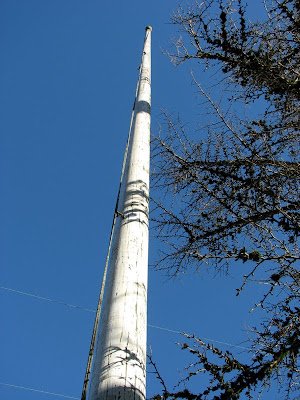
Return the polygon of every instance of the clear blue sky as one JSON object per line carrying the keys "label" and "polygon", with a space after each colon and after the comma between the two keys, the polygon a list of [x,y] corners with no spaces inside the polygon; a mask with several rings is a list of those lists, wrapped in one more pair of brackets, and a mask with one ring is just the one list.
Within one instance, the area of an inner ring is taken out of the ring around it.
{"label": "clear blue sky", "polygon": [[[170,14],[179,2],[168,0],[137,1],[63,0],[2,0],[0,6],[1,61],[0,66],[0,125],[1,135],[0,174],[1,181],[0,236],[1,286],[95,310],[104,265],[136,84],[146,25],[152,25],[152,101],[152,130],[157,133],[161,107],[173,112],[179,111],[187,119],[192,115],[197,118],[196,104],[188,68],[175,68],[162,52],[176,33],[170,22]],[[1,315],[0,350],[1,355],[0,382],[76,397],[80,396],[95,314],[0,289]],[[238,279],[191,274],[175,282],[150,269],[149,278],[149,324],[190,333],[219,341],[240,344],[246,337],[245,329],[251,297],[247,292],[237,300],[234,292],[240,283]],[[162,374],[171,388],[180,377],[178,370],[183,368],[186,357],[173,343],[182,339],[177,334],[149,327],[148,341]],[[60,397],[0,385],[0,398],[7,400],[40,400]],[[148,376],[148,398],[161,389],[153,376]],[[150,265],[157,257],[158,243],[150,240]]]}

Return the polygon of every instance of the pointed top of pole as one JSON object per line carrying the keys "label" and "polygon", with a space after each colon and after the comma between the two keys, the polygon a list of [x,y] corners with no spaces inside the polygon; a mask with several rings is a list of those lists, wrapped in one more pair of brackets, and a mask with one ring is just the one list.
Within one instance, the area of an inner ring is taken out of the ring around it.
{"label": "pointed top of pole", "polygon": [[150,26],[146,26],[145,30],[147,31],[148,30],[152,31],[152,27]]}

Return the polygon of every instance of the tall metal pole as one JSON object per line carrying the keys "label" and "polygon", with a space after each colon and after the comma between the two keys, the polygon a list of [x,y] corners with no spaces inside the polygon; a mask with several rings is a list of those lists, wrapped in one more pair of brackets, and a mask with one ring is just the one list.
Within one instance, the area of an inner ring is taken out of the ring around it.
{"label": "tall metal pole", "polygon": [[94,358],[88,397],[89,400],[145,400],[146,390],[146,346],[147,312],[148,249],[148,212],[149,190],[150,144],[151,71],[151,27],[146,27],[146,32],[141,67],[139,84],[135,104],[131,132],[131,140],[120,195],[118,215],[112,247],[110,264],[108,273]]}

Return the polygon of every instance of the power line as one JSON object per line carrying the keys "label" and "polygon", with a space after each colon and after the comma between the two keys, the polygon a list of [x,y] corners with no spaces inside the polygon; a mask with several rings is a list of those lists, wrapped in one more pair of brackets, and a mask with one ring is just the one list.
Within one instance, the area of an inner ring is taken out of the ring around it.
{"label": "power line", "polygon": [[94,310],[71,304],[59,301],[54,299],[43,297],[30,293],[17,290],[5,287],[0,285],[0,288],[5,290],[28,296],[42,300],[43,300],[66,306],[73,308],[76,308],[85,311],[95,313],[96,311]]}
{"label": "power line", "polygon": [[0,385],[2,385],[15,388],[31,391],[41,393],[50,395],[60,397],[77,400],[80,400],[80,398],[66,395],[62,394],[45,391],[37,389],[30,388],[22,386],[0,382]]}
{"label": "power line", "polygon": [[[96,313],[96,310],[80,307],[82,306],[75,305],[68,303],[63,302],[53,299],[35,295],[34,294],[10,288],[5,287],[1,285],[0,284],[0,289],[6,290],[12,292],[28,296],[42,300],[62,305],[69,307],[78,309],[89,312]],[[233,348],[240,348],[245,350],[249,350],[249,348],[240,345],[236,345],[229,343],[209,338],[203,337],[202,338],[202,339],[207,340],[211,342],[222,344]],[[147,324],[148,327],[157,329],[177,334],[182,334],[185,332],[181,331],[175,330],[158,326],[150,324]]]}
{"label": "power line", "polygon": [[[201,337],[201,339],[207,340],[213,342],[225,345],[236,348],[240,348],[242,349],[249,350],[249,348],[243,346],[231,344],[226,342],[216,340],[204,337]],[[183,330],[182,332],[178,331],[167,328],[160,327],[155,325],[148,324],[148,327],[150,327],[166,331],[178,334],[184,334]],[[190,334],[189,336],[191,336]]]}
{"label": "power line", "polygon": [[149,327],[158,329],[166,331],[171,332],[171,333],[182,334],[182,332],[174,330],[167,328],[160,327],[155,325],[148,324]]}

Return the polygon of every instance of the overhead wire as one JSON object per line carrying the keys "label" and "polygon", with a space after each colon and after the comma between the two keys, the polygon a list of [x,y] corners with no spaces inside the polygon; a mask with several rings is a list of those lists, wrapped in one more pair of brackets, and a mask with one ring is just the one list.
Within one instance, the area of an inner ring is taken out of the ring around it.
{"label": "overhead wire", "polygon": [[50,392],[32,388],[22,386],[0,382],[0,385],[26,390],[36,392],[54,396],[61,397],[69,399],[80,400],[80,398],[66,395],[63,394]]}
{"label": "overhead wire", "polygon": [[[246,347],[225,342],[216,340],[201,336],[201,339],[207,340],[213,342],[221,344],[228,346],[232,348],[239,348],[247,350],[249,350],[250,349]],[[179,331],[167,328],[156,326],[157,325],[148,324],[148,327],[156,328],[157,329],[166,331],[178,334],[183,335],[186,333],[183,331]],[[191,335],[189,334],[189,336],[193,336]]]}
{"label": "overhead wire", "polygon": [[4,290],[10,291],[16,293],[28,296],[42,300],[58,304],[73,308],[79,309],[85,311],[95,313],[96,311],[97,310],[82,307],[80,306],[64,302],[49,298],[36,295],[31,293],[25,292],[18,290],[10,288],[5,287],[1,285],[0,284],[0,288]]}
{"label": "overhead wire", "polygon": [[[64,302],[49,298],[18,290],[10,288],[0,285],[0,289],[6,290],[12,292],[28,296],[42,300],[47,301],[61,305],[89,312],[95,313],[98,311],[92,309],[86,308],[76,305]],[[202,339],[221,344],[228,346],[232,348],[240,348],[246,350],[250,350],[247,347],[217,340],[205,337],[202,337]],[[180,331],[168,328],[157,326],[158,325],[147,324],[148,327],[157,329],[172,333],[183,335],[185,331]]]}

